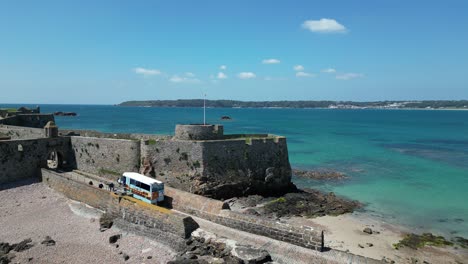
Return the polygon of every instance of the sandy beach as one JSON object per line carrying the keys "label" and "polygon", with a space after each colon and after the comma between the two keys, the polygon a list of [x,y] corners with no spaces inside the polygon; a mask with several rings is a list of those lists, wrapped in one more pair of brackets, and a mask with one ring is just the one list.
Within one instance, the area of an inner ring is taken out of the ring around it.
{"label": "sandy beach", "polygon": [[[175,254],[170,248],[150,239],[125,232],[114,227],[104,232],[99,232],[99,217],[101,212],[85,205],[68,199],[41,183],[35,183],[14,188],[0,191],[0,223],[0,242],[17,243],[25,239],[31,238],[33,247],[21,252],[11,251],[15,256],[11,263],[144,263],[165,263],[174,258]],[[57,242],[54,246],[47,246],[41,243],[47,235]],[[116,244],[109,244],[109,237],[115,234],[122,234],[122,238],[118,240]],[[128,260],[124,261],[124,254],[129,256]]]}
{"label": "sandy beach", "polygon": [[[429,246],[416,250],[408,248],[403,248],[396,250],[392,245],[402,239],[405,233],[412,232],[403,227],[390,224],[370,217],[364,213],[354,213],[337,216],[325,216],[312,219],[296,218],[288,219],[291,221],[300,224],[320,225],[325,231],[325,243],[328,247],[376,259],[387,259],[395,261],[397,263],[412,263],[416,260],[420,263],[468,263],[468,250],[452,247],[433,247]],[[362,231],[367,227],[372,229],[373,233],[369,234]]]}

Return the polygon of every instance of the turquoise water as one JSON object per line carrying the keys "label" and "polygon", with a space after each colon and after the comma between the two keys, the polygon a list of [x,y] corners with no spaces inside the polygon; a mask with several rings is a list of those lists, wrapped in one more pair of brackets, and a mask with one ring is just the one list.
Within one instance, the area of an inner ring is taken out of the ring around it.
{"label": "turquoise water", "polygon": [[[223,123],[226,133],[271,133],[287,136],[291,163],[293,167],[308,168],[327,168],[339,170],[351,176],[348,181],[327,183],[295,178],[295,183],[302,187],[312,187],[334,192],[340,195],[361,201],[366,205],[366,212],[393,223],[403,224],[417,231],[429,231],[447,235],[459,235],[468,237],[468,111],[367,110],[289,109],[225,109],[213,108],[207,110],[207,122],[212,123]],[[79,113],[78,117],[56,117],[58,125],[63,128],[91,129],[109,132],[130,132],[164,134],[172,134],[176,123],[201,123],[203,116],[202,108],[150,108],[98,106],[42,105],[42,112],[63,111],[73,111]],[[223,122],[218,119],[223,115],[230,115],[234,120]]]}

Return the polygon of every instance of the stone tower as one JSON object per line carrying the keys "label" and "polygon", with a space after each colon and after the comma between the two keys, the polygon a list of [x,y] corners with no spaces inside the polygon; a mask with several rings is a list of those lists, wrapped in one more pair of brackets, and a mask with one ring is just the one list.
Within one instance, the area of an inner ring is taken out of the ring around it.
{"label": "stone tower", "polygon": [[49,138],[58,137],[58,128],[54,122],[53,121],[49,121],[44,128],[45,136],[45,137]]}

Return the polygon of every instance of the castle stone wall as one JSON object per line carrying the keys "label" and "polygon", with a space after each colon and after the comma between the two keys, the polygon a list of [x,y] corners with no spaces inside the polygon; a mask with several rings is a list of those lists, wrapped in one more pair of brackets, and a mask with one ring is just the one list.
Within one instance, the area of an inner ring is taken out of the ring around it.
{"label": "castle stone wall", "polygon": [[50,121],[56,122],[53,114],[18,114],[17,117],[18,120],[16,125],[21,126],[37,128],[42,128]]}
{"label": "castle stone wall", "polygon": [[40,168],[45,168],[47,165],[48,154],[54,150],[58,152],[66,162],[70,162],[69,158],[70,140],[69,138],[41,138],[43,139],[17,140],[0,141],[0,184],[5,183],[12,182],[29,178],[40,176]]}
{"label": "castle stone wall", "polygon": [[64,129],[60,129],[60,135],[65,136],[73,136],[92,137],[101,138],[116,139],[139,140],[152,140],[169,139],[172,137],[168,135],[140,134],[142,133],[107,133],[91,130],[78,130]]}
{"label": "castle stone wall", "polygon": [[74,157],[75,161],[74,167],[82,171],[99,175],[115,180],[117,177],[121,176],[123,172],[138,172],[140,164],[140,141],[134,140],[113,139],[84,137],[76,137],[71,137],[72,155]]}
{"label": "castle stone wall", "polygon": [[196,189],[197,183],[196,179],[200,176],[203,170],[202,166],[203,162],[202,151],[202,142],[192,141],[158,140],[160,141],[142,141],[141,148],[142,162],[140,172],[158,179],[164,181],[167,185],[189,191]]}
{"label": "castle stone wall", "polygon": [[9,117],[5,117],[7,118],[0,119],[0,124],[7,125],[17,126],[21,124],[20,123],[19,120],[17,116],[11,116]]}
{"label": "castle stone wall", "polygon": [[45,136],[44,129],[40,128],[23,127],[19,126],[4,125],[0,125],[0,133],[11,137],[11,139],[27,139],[44,138]]}
{"label": "castle stone wall", "polygon": [[207,192],[213,192],[213,197],[218,198],[227,198],[244,194],[254,194],[277,195],[288,190],[291,183],[291,172],[286,141],[285,137],[269,137],[267,138],[248,138],[241,140],[207,141],[203,143],[204,176],[208,179],[206,185]]}
{"label": "castle stone wall", "polygon": [[154,177],[163,181],[168,185],[185,191],[219,199],[223,199],[252,193],[277,194],[287,191],[291,183],[291,169],[289,163],[286,141],[284,137],[268,137],[264,138],[252,138],[221,140],[193,141],[187,140],[173,140],[143,141],[141,148],[142,161],[140,173]]}

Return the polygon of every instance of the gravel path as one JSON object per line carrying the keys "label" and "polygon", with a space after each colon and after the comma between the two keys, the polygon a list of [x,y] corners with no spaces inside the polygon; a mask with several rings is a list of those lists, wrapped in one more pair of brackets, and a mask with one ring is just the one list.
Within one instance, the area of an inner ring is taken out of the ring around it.
{"label": "gravel path", "polygon": [[[21,186],[0,191],[0,242],[17,243],[30,237],[34,245],[31,249],[21,252],[13,252],[16,256],[11,263],[143,263],[165,263],[174,258],[175,252],[167,247],[147,238],[123,232],[114,227],[104,232],[99,231],[99,219],[100,212],[77,202],[69,200],[41,183],[35,183]],[[109,243],[109,236],[122,232],[123,236],[117,243],[119,247]],[[55,246],[46,246],[41,243],[47,235],[57,242]],[[124,253],[130,257],[127,262],[123,257]],[[151,259],[146,258],[151,255]]]}

